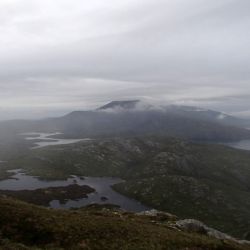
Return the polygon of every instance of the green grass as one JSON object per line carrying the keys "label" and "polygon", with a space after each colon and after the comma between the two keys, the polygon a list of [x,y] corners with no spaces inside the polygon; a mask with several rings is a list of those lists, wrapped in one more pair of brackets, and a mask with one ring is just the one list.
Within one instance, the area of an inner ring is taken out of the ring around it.
{"label": "green grass", "polygon": [[130,213],[119,212],[112,210],[96,208],[87,208],[79,210],[55,210],[39,207],[7,198],[0,198],[0,246],[4,249],[68,249],[115,250],[119,249],[124,250],[153,250],[176,249],[218,249],[216,250],[250,249],[245,245],[241,245],[228,241],[223,241],[208,237],[204,235],[194,234],[179,231],[168,227],[168,221],[152,221],[151,217],[140,216]]}

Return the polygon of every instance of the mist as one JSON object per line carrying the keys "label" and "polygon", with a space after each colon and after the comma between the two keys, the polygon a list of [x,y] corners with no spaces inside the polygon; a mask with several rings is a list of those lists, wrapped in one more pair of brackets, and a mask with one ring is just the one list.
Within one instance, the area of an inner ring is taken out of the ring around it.
{"label": "mist", "polygon": [[73,110],[85,110],[94,109],[112,100],[124,100],[139,99],[149,103],[188,105],[212,109],[243,117],[250,117],[249,101],[250,97],[249,73],[250,57],[249,53],[250,31],[249,0],[213,0],[209,1],[201,0],[160,0],[156,2],[152,0],[122,0],[118,2],[113,0],[103,1],[95,0],[91,1],[45,0],[2,0],[0,4],[0,119],[29,118],[39,118],[62,115]]}

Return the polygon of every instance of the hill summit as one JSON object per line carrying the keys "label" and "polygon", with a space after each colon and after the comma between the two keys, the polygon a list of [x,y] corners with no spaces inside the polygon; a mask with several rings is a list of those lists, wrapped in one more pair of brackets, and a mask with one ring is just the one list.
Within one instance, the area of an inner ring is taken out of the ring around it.
{"label": "hill summit", "polygon": [[128,100],[126,101],[112,101],[105,105],[100,107],[100,108],[97,109],[99,110],[116,109],[127,109],[125,110],[135,109],[137,104],[141,103],[140,102],[140,100]]}

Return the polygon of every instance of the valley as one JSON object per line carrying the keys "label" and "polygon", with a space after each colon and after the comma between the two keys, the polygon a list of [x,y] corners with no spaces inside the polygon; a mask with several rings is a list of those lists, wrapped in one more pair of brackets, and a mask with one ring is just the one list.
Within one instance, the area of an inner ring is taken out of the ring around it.
{"label": "valley", "polygon": [[[131,104],[127,103],[124,107],[129,110],[120,110],[117,114],[109,111],[114,108],[112,103],[96,111],[86,112],[75,112],[60,118],[54,118],[44,121],[21,121],[22,125],[17,130],[16,122],[9,125],[7,131],[6,123],[0,124],[0,200],[10,196],[15,203],[15,199],[37,205],[41,205],[53,209],[47,214],[68,213],[63,210],[76,210],[77,216],[84,210],[88,214],[91,206],[98,206],[102,208],[115,209],[120,216],[129,212],[134,213],[145,212],[155,209],[173,214],[180,219],[197,219],[211,227],[240,239],[249,240],[250,216],[250,152],[248,148],[248,141],[249,131],[243,128],[242,121],[227,116],[228,121],[236,126],[226,126],[222,121],[216,122],[218,113],[209,111],[197,111],[192,108],[178,109],[176,107],[162,111],[156,110],[143,111],[133,110],[135,103]],[[108,211],[113,217],[114,210]]]}
{"label": "valley", "polygon": [[11,174],[11,179],[8,179],[0,181],[0,195],[5,195],[38,205],[43,205],[47,207],[68,209],[73,208],[77,208],[93,204],[112,204],[127,211],[138,212],[151,209],[134,200],[126,197],[114,191],[111,187],[116,184],[123,182],[120,178],[100,177],[95,177],[71,176],[65,180],[46,180],[25,174],[22,170],[18,170],[8,170]]}
{"label": "valley", "polygon": [[[125,182],[111,184],[116,191],[141,202],[147,206],[161,210],[174,213],[183,218],[197,218],[211,226],[238,237],[242,237],[249,230],[250,202],[249,190],[250,176],[250,151],[241,151],[221,145],[191,143],[174,138],[144,137],[133,137],[131,138],[117,138],[86,141],[65,145],[58,145],[34,149],[9,160],[5,165],[10,169],[22,168],[25,172],[24,178],[32,178],[26,175],[37,176],[42,180],[46,180],[46,185],[56,180],[60,182],[66,180],[72,176],[89,176],[96,178],[104,177],[103,181],[106,182],[105,177],[120,178]],[[105,195],[100,194],[97,199],[93,199],[94,202],[102,203],[100,197]],[[110,198],[105,202],[121,205]],[[89,184],[83,180],[79,183]],[[78,203],[84,206],[89,203]],[[64,207],[57,204],[53,203],[57,207]],[[71,200],[68,204],[75,204]],[[96,189],[95,184],[90,186]],[[33,181],[25,181],[29,184]]]}
{"label": "valley", "polygon": [[88,1],[80,0],[0,0],[0,224],[0,250],[250,250],[250,40],[250,0],[143,0],[139,1],[127,0]]}

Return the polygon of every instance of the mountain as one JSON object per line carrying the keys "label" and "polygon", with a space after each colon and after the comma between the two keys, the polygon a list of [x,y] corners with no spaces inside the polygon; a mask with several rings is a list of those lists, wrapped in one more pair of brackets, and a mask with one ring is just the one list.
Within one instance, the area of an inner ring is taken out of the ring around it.
{"label": "mountain", "polygon": [[182,116],[206,121],[218,123],[223,125],[239,127],[246,128],[250,126],[250,121],[246,119],[243,119],[239,118],[220,112],[212,110],[199,108],[200,107],[184,106],[171,105],[166,107],[164,108],[166,108],[168,112],[177,114]]}
{"label": "mountain", "polygon": [[233,117],[223,115],[224,119],[220,119],[223,114],[215,111],[198,112],[196,108],[190,107],[176,106],[156,107],[137,101],[132,101],[112,102],[94,111],[79,111],[71,113],[54,121],[60,123],[62,132],[66,135],[73,137],[85,136],[90,137],[100,137],[139,135],[148,135],[171,136],[193,140],[206,141],[230,141],[250,138],[250,131],[246,130],[242,125],[241,120]]}
{"label": "mountain", "polygon": [[174,138],[156,137],[143,137],[113,138],[99,139],[68,145],[56,146],[27,151],[8,160],[7,167],[13,169],[22,168],[27,174],[45,179],[65,179],[72,175],[83,176],[108,176],[121,178],[125,181],[112,187],[117,191],[140,201],[150,207],[175,214],[181,218],[194,218],[202,221],[214,228],[241,238],[249,232],[250,224],[250,152],[238,150],[221,145],[192,143]]}
{"label": "mountain", "polygon": [[[120,193],[137,200],[148,206],[165,212],[135,214],[114,209],[112,205],[105,207],[90,207],[66,211],[47,209],[7,198],[6,195],[22,200],[45,205],[52,199],[65,199],[69,192],[76,197],[95,191],[86,187],[73,186],[33,190],[13,191],[2,191],[0,197],[0,249],[135,249],[196,249],[249,249],[249,246],[219,232],[225,232],[238,238],[249,240],[250,216],[250,155],[248,151],[238,150],[221,145],[201,143],[196,142],[230,141],[250,138],[250,131],[244,128],[244,121],[219,112],[192,107],[180,106],[158,106],[146,105],[138,101],[114,101],[96,110],[88,111],[75,111],[61,117],[30,121],[21,120],[0,122],[0,158],[1,162],[0,179],[10,178],[10,169],[23,169],[27,174],[46,180],[54,180],[65,179],[72,175],[101,177],[105,176],[122,178],[123,182],[113,185],[113,189]],[[62,137],[75,138],[84,138],[89,137],[93,139],[67,145],[30,149],[32,142],[25,139],[23,132],[62,132]],[[208,226],[200,222],[204,221]]]}
{"label": "mountain", "polygon": [[131,100],[129,101],[113,101],[97,109],[98,110],[105,110],[114,109],[112,110],[117,109],[123,109],[128,110],[135,109],[137,104],[141,103],[140,102],[139,100]]}
{"label": "mountain", "polygon": [[0,138],[8,135],[12,136],[19,133],[35,131],[46,132],[62,132],[64,137],[81,138],[88,137],[95,138],[102,137],[125,136],[146,136],[150,135],[165,136],[172,136],[191,140],[202,141],[234,141],[250,138],[250,131],[244,128],[241,120],[215,111],[202,111],[196,108],[181,106],[159,106],[157,107],[145,104],[136,100],[131,101],[115,101],[103,106],[96,110],[90,111],[74,111],[62,117],[33,121],[8,121],[0,123]]}
{"label": "mountain", "polygon": [[131,250],[135,249],[148,250],[169,249],[176,250],[180,249],[193,250],[191,249],[199,250],[203,249],[216,250],[245,250],[249,249],[249,243],[242,241],[238,241],[231,237],[210,228],[200,222],[193,220],[180,220],[171,214],[154,211],[140,214],[135,214],[122,211],[110,207],[94,206],[76,210],[53,210],[40,207],[4,197],[0,197],[0,248],[8,250],[53,250],[57,249],[66,250],[70,249],[75,250],[85,249],[94,250]]}
{"label": "mountain", "polygon": [[173,114],[189,118],[211,122],[217,123],[225,125],[245,128],[250,126],[250,120],[238,118],[224,113],[212,110],[196,107],[191,106],[175,105],[154,105],[143,102],[139,100],[132,100],[130,101],[113,101],[97,109],[103,111],[136,111],[141,110],[139,111],[156,110],[160,110],[170,114]]}

